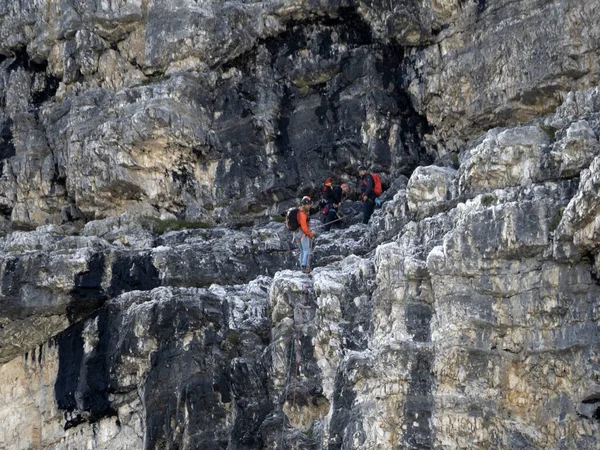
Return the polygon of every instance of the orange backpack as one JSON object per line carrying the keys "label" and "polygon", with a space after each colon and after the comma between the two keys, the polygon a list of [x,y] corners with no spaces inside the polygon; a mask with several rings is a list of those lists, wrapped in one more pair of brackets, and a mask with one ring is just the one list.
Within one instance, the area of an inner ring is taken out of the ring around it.
{"label": "orange backpack", "polygon": [[382,186],[380,176],[376,174],[372,173],[371,175],[373,179],[374,184],[373,185],[373,191],[376,197],[380,196],[382,192]]}

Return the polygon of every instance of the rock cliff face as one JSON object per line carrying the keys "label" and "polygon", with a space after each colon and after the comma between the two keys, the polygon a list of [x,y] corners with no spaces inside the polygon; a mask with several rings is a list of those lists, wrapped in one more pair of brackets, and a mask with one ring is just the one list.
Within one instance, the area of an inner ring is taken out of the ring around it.
{"label": "rock cliff face", "polygon": [[[600,447],[600,141],[600,1],[439,1],[248,2],[40,0],[0,1],[0,425],[0,449],[400,449],[595,449]],[[355,195],[344,203],[345,221],[325,234],[317,226],[311,276],[299,272],[295,246],[280,214],[301,195],[315,195],[326,177],[351,184]],[[365,163],[382,176],[386,189],[384,206],[363,226],[356,194],[356,166]]]}

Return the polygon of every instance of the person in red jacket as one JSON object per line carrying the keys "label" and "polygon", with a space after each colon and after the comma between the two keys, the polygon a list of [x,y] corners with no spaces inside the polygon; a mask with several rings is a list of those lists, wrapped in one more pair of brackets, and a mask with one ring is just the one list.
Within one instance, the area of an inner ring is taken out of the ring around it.
{"label": "person in red jacket", "polygon": [[320,207],[323,208],[329,203],[329,198],[331,194],[333,189],[333,185],[332,180],[329,178],[325,180],[320,197],[319,204]]}
{"label": "person in red jacket", "polygon": [[300,227],[296,232],[295,239],[300,251],[300,262],[301,270],[305,273],[310,273],[310,258],[311,242],[314,238],[314,233],[309,229],[310,218],[309,216],[312,203],[311,197],[304,196],[301,201],[301,208],[299,208],[297,217]]}

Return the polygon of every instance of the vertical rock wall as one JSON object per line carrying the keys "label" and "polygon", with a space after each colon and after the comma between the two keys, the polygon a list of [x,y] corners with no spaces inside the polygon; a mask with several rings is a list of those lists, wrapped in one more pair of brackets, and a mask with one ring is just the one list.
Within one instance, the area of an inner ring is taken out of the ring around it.
{"label": "vertical rock wall", "polygon": [[[598,255],[600,96],[598,89],[598,2],[529,0],[525,1],[280,2],[240,3],[181,1],[0,1],[0,318],[0,448],[13,449],[398,449],[511,448],[596,449],[600,444],[600,399]],[[366,226],[359,223],[360,202],[345,201],[346,225],[327,234],[318,230],[310,277],[296,270],[295,243],[275,217],[302,194],[314,195],[325,177],[350,183],[356,197],[355,168],[364,162],[383,175],[385,203]]]}

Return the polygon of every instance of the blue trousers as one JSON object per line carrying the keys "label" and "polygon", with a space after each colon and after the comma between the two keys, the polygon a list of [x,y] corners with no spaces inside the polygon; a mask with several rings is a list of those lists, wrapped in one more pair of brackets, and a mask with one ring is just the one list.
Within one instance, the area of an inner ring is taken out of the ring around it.
{"label": "blue trousers", "polygon": [[303,233],[302,233],[296,238],[296,242],[300,251],[300,255],[299,259],[301,269],[308,267],[310,256],[310,239],[308,236],[300,237]]}

